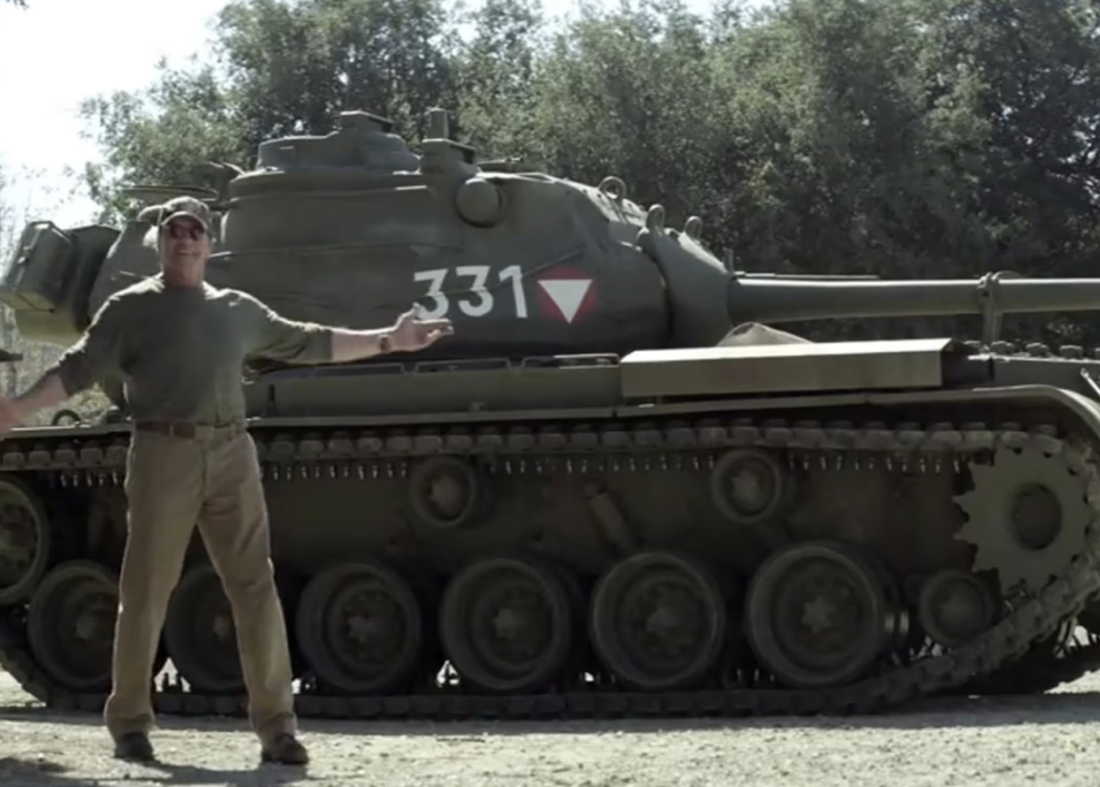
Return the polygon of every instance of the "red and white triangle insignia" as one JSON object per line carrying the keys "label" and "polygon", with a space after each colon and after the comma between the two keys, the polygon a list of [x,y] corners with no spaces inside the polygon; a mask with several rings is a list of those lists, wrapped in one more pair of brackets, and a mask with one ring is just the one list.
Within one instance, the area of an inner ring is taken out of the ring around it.
{"label": "red and white triangle insignia", "polygon": [[592,279],[542,279],[538,283],[557,308],[567,323],[572,323],[592,284]]}

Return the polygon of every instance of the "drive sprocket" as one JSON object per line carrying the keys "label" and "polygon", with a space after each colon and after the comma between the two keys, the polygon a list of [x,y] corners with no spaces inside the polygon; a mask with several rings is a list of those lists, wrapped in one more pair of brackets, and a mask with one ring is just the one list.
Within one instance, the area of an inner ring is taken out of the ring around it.
{"label": "drive sprocket", "polygon": [[1051,577],[1062,574],[1075,555],[1085,548],[1086,530],[1095,513],[1089,503],[1089,477],[1080,457],[1072,451],[1050,450],[1033,440],[1021,446],[1000,447],[994,452],[991,463],[972,462],[969,467],[973,483],[971,490],[954,498],[968,518],[955,537],[976,546],[973,571],[996,570],[1001,592],[1007,597],[1021,586],[1033,593],[1039,591]]}

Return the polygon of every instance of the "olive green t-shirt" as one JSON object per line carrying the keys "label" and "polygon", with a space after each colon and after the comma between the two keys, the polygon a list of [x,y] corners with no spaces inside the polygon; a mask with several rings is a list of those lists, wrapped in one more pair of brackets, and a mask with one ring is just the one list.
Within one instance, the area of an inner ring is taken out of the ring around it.
{"label": "olive green t-shirt", "polygon": [[125,384],[126,398],[135,421],[185,421],[220,425],[246,416],[241,374],[244,361],[251,356],[297,363],[330,362],[332,329],[322,326],[283,318],[251,295],[232,289],[219,289],[204,283],[202,287],[180,287],[167,284],[159,274],[115,293],[105,302],[80,340],[65,352],[54,366],[69,396],[89,388],[109,372],[119,376]]}

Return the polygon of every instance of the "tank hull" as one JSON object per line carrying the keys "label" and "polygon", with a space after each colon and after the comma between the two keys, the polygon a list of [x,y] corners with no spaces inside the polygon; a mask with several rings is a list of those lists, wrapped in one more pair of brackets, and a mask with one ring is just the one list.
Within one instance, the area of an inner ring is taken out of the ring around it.
{"label": "tank hull", "polygon": [[[1098,645],[1074,650],[1067,636],[1078,621],[1098,632],[1100,476],[1100,364],[1074,348],[1016,356],[995,343],[1002,313],[1100,309],[1100,280],[1029,281],[995,273],[974,281],[883,282],[736,273],[703,247],[697,217],[669,230],[661,205],[642,210],[613,176],[593,187],[537,173],[479,165],[434,113],[432,135],[415,156],[382,118],[352,112],[331,135],[265,141],[255,172],[237,172],[208,197],[218,218],[209,283],[248,291],[290,318],[357,327],[386,325],[413,303],[454,321],[455,334],[419,354],[316,368],[250,367],[244,392],[270,516],[273,557],[294,652],[299,712],[305,717],[432,718],[835,713],[879,710],[942,691],[1044,690],[1097,664]],[[99,712],[108,689],[118,574],[126,532],[124,480],[130,432],[120,380],[100,383],[120,409],[107,423],[17,430],[0,443],[0,663],[34,696],[54,707]],[[29,224],[0,288],[25,338],[68,345],[109,295],[158,270],[154,206],[120,229]],[[155,701],[163,714],[244,713],[246,704],[229,608],[197,531],[165,624]],[[944,340],[818,344],[750,321],[980,313],[983,350]]]}
{"label": "tank hull", "polygon": [[[1100,406],[1083,372],[1099,371],[1100,362],[976,356],[945,339],[914,342],[731,347],[705,351],[540,359],[443,370],[427,362],[264,374],[249,384],[250,429],[263,469],[276,569],[295,651],[298,709],[305,717],[428,718],[790,714],[877,711],[926,694],[972,690],[1061,635],[1100,588],[1096,451],[1100,444]],[[124,479],[128,424],[19,429],[0,445],[0,487],[12,533],[18,509],[40,524],[50,543],[17,581],[0,588],[0,662],[30,693],[53,707],[99,712],[109,687],[111,631],[45,612],[66,586],[110,594],[123,543]],[[216,582],[198,536],[166,623],[163,657],[173,662],[154,695],[159,712],[171,714],[245,713],[233,634],[213,629],[227,613]],[[1053,491],[1064,508],[1057,537],[1040,549],[1013,552],[1002,536],[1011,493],[1037,483]],[[337,636],[358,615],[346,588],[387,588],[389,661],[372,663],[357,643]],[[933,611],[929,587],[959,599],[998,599],[987,617],[964,624]],[[827,620],[852,592],[864,605],[837,624]],[[803,622],[815,609],[824,630],[845,630],[843,647]],[[509,401],[470,401],[469,391],[506,387]],[[807,579],[812,568],[850,589],[839,595]],[[94,640],[67,649],[51,636],[78,630]],[[1040,384],[1054,362],[1078,385]],[[212,621],[205,636],[192,631],[195,618]],[[393,631],[413,632],[396,650]],[[559,386],[575,392],[568,403],[556,396]],[[523,618],[534,597],[541,615]],[[783,609],[798,601],[798,621]]]}

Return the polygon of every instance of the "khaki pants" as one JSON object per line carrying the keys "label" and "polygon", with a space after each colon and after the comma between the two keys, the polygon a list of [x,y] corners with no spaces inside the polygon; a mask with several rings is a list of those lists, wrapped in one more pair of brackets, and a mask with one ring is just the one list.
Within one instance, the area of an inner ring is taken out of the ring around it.
{"label": "khaki pants", "polygon": [[147,431],[135,431],[128,454],[125,488],[128,499],[128,536],[119,583],[120,603],[114,642],[113,688],[103,715],[112,737],[150,730],[155,719],[151,701],[151,672],[171,594],[180,579],[184,557],[196,523],[232,607],[243,674],[249,697],[249,722],[265,745],[279,732],[295,732],[291,669],[283,610],[277,595],[269,552],[268,518],[253,440],[242,428],[226,427],[192,437],[171,436]]}

